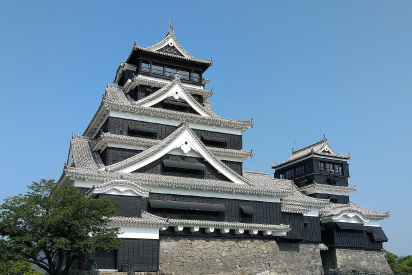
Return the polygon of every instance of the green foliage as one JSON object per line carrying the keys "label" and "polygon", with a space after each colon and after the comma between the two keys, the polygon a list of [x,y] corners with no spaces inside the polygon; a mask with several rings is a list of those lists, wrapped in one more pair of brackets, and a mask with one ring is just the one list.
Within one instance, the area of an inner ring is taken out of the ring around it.
{"label": "green foliage", "polygon": [[3,275],[42,275],[43,273],[37,271],[33,268],[31,267],[30,263],[23,261],[14,261],[10,260],[8,261],[1,261],[0,264],[0,274]]}
{"label": "green foliage", "polygon": [[384,250],[383,251],[386,259],[392,270],[396,275],[396,273],[405,274],[412,274],[412,255],[410,255],[403,257],[399,257],[396,255],[388,251]]}
{"label": "green foliage", "polygon": [[66,274],[75,261],[87,262],[91,253],[97,248],[107,250],[117,248],[121,241],[117,239],[118,228],[108,228],[109,218],[115,215],[115,206],[110,200],[87,198],[78,192],[75,187],[69,186],[58,188],[55,181],[42,179],[39,183],[35,182],[29,187],[30,191],[26,194],[7,198],[0,207],[0,236],[4,237],[0,239],[0,260],[12,260],[16,261],[23,260],[33,263],[42,268],[50,274]]}

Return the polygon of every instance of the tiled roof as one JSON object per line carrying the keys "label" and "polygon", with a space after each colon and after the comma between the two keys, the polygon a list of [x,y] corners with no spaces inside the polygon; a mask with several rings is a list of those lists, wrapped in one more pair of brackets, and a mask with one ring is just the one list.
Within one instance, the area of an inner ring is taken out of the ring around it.
{"label": "tiled roof", "polygon": [[114,164],[105,167],[107,171],[118,171],[125,168],[129,167],[143,161],[161,151],[184,132],[188,131],[187,132],[198,144],[203,150],[207,154],[226,171],[234,177],[238,179],[243,183],[252,185],[254,184],[250,182],[245,178],[236,173],[220,160],[204,145],[193,131],[188,125],[183,123],[180,127],[167,137],[157,144],[142,152],[134,156]]}
{"label": "tiled roof", "polygon": [[321,156],[338,158],[343,159],[350,159],[350,155],[346,155],[338,154],[331,148],[327,141],[326,136],[320,141],[315,143],[295,151],[296,150],[292,150],[291,157],[290,155],[289,159],[283,162],[276,164],[272,164],[272,168],[277,168],[294,161],[310,155],[317,155]]}
{"label": "tiled roof", "polygon": [[282,211],[292,213],[306,213],[310,211],[307,207],[315,207],[319,208],[329,204],[329,201],[327,200],[310,197],[298,191],[296,187],[292,180],[270,178],[267,173],[253,172],[244,171],[244,177],[248,178],[251,182],[258,182],[267,186],[275,186],[286,189],[291,190],[291,194],[286,197],[281,199],[282,205]]}
{"label": "tiled roof", "polygon": [[124,180],[110,180],[108,181],[103,183],[96,186],[94,186],[88,190],[85,194],[87,197],[89,194],[96,193],[94,192],[100,193],[100,191],[105,191],[109,189],[114,188],[122,192],[126,190],[131,190],[140,195],[143,197],[149,197],[149,192],[150,190],[144,188],[139,185],[134,183],[135,182]]}
{"label": "tiled roof", "polygon": [[110,218],[110,224],[116,226],[145,226],[161,228],[167,227],[167,223],[166,219],[149,213],[144,211],[142,211],[142,213],[141,217],[131,217],[117,216]]}
{"label": "tiled roof", "polygon": [[[150,147],[155,145],[161,142],[161,140],[149,139],[137,137],[121,135],[118,135],[110,133],[101,132],[96,142],[96,146],[92,150],[96,151],[102,143],[106,143],[111,142],[123,144],[145,146]],[[239,150],[222,148],[212,147],[207,147],[214,155],[224,157],[230,157],[239,158],[244,160],[253,156],[252,152],[250,151]]]}
{"label": "tiled roof", "polygon": [[97,169],[104,167],[104,165],[98,153],[92,151],[91,149],[94,145],[94,142],[82,136],[73,135],[72,139],[70,143],[74,166],[77,167]]}
{"label": "tiled roof", "polygon": [[352,203],[346,204],[341,204],[333,203],[324,208],[322,208],[319,212],[320,217],[331,217],[338,216],[345,212],[354,212],[360,214],[364,217],[368,219],[385,219],[390,217],[389,213],[387,213],[376,211],[358,206]]}
{"label": "tiled roof", "polygon": [[[139,50],[158,54],[175,58],[195,62],[206,64],[210,66],[213,63],[211,59],[209,60],[204,60],[195,58],[186,51],[179,43],[174,35],[174,31],[172,25],[169,29],[169,31],[163,40],[156,44],[152,46],[148,47],[145,48],[140,46],[135,43],[135,44],[131,53],[128,58],[129,59],[134,50]],[[182,56],[174,54],[159,51],[159,50],[167,45],[174,46],[182,55]]]}
{"label": "tiled roof", "polygon": [[120,64],[116,72],[116,73],[115,77],[113,81],[114,83],[118,83],[119,79],[122,74],[123,71],[126,70],[130,70],[135,71],[137,70],[137,66],[131,64],[125,63],[120,63]]}
{"label": "tiled roof", "polygon": [[103,118],[102,116],[110,110],[114,110],[118,111],[155,117],[160,117],[168,119],[172,119],[183,122],[196,123],[208,125],[214,125],[222,127],[226,127],[235,129],[239,129],[243,131],[250,128],[254,125],[251,120],[247,121],[232,120],[215,115],[216,116],[205,117],[200,115],[175,111],[165,109],[139,106],[132,103],[124,94],[119,87],[112,85],[108,85],[105,94],[99,107],[92,120],[83,134],[89,136],[94,136],[98,128],[97,124]]}
{"label": "tiled roof", "polygon": [[319,189],[328,190],[331,192],[339,192],[352,193],[357,192],[357,191],[356,187],[352,186],[341,186],[322,184],[315,183],[299,188],[299,191],[305,192],[306,190],[311,189]]}
{"label": "tiled roof", "polygon": [[268,186],[259,182],[253,182],[254,185],[238,184],[228,181],[179,177],[145,173],[132,173],[112,172],[83,168],[64,167],[63,176],[66,177],[70,177],[94,180],[100,180],[104,181],[110,179],[119,179],[130,180],[142,185],[167,187],[188,189],[208,191],[227,192],[273,196],[286,196],[290,194],[291,190],[287,187],[272,185]]}
{"label": "tiled roof", "polygon": [[169,226],[176,226],[180,225],[187,226],[212,227],[219,228],[242,229],[248,229],[269,230],[286,232],[291,230],[289,225],[282,225],[284,224],[277,225],[265,224],[243,223],[237,222],[215,221],[195,220],[173,219],[168,219]]}
{"label": "tiled roof", "polygon": [[311,211],[310,210],[310,209],[294,204],[290,204],[282,203],[281,206],[281,211],[287,213],[292,213],[305,214]]}
{"label": "tiled roof", "polygon": [[132,103],[136,105],[137,106],[142,106],[145,104],[150,104],[150,102],[156,101],[156,99],[160,98],[170,91],[170,90],[174,85],[178,85],[183,93],[186,97],[190,105],[201,110],[210,116],[215,116],[217,115],[213,112],[209,112],[209,109],[205,109],[198,101],[196,101],[181,83],[179,74],[176,74],[173,81],[163,87],[154,93],[139,100],[135,102]]}
{"label": "tiled roof", "polygon": [[289,205],[295,205],[305,207],[314,207],[319,208],[324,207],[329,204],[330,204],[329,200],[325,199],[322,199],[314,198],[304,194],[298,190],[295,184],[292,181],[286,180],[289,181],[292,187],[292,195],[289,196],[280,200],[282,200],[282,204]]}
{"label": "tiled roof", "polygon": [[[140,75],[136,75],[138,76],[134,76],[131,83],[124,91],[126,94],[132,89],[137,86],[142,85],[154,87],[159,88],[161,88],[168,84],[168,83],[163,82],[150,79],[148,79]],[[195,88],[190,86],[188,86],[183,83],[182,85],[184,86],[186,91],[187,91],[191,94],[201,95],[204,99],[209,98],[213,94],[212,90],[207,90],[199,88]]]}

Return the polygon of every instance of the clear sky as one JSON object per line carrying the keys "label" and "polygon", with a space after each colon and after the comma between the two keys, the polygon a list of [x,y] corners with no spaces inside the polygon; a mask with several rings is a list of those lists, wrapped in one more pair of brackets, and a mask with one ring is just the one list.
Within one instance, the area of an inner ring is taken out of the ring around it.
{"label": "clear sky", "polygon": [[318,141],[325,133],[331,146],[339,153],[352,155],[350,162],[350,185],[357,187],[358,193],[351,195],[351,201],[361,206],[391,213],[391,218],[380,223],[390,239],[385,248],[399,255],[412,254],[412,238],[410,232],[412,225],[412,181],[409,173],[412,169],[412,1],[201,1],[128,1],[41,1],[0,1],[0,62],[1,96],[0,105],[1,179],[0,200],[27,191],[26,185],[44,178],[59,178],[67,158],[71,133],[82,134],[98,107],[106,85],[112,82],[119,63],[125,61],[135,41],[144,48],[161,40],[167,33],[169,19],[173,25],[179,42],[195,57],[204,59],[213,58],[214,63],[204,76],[212,80],[206,88],[213,88],[212,106],[218,115],[239,120],[254,119],[254,127],[244,133],[244,150],[253,149],[254,157],[244,163],[245,170],[273,172],[270,168],[271,163],[278,163],[288,158],[292,147],[299,148]]}

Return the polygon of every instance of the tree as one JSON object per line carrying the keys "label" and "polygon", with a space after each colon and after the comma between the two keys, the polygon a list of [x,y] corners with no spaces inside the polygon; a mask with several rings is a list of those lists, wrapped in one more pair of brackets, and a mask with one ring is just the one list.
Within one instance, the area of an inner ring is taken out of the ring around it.
{"label": "tree", "polygon": [[0,209],[0,256],[5,260],[26,261],[40,267],[52,275],[61,275],[68,274],[70,268],[76,261],[85,262],[89,260],[92,252],[96,249],[108,250],[117,248],[121,243],[117,236],[119,228],[112,228],[108,226],[109,218],[114,216],[116,206],[110,200],[86,198],[75,187],[67,186],[59,188],[54,180],[46,180],[42,179],[39,183],[35,182],[29,186],[30,190],[27,194],[6,198]]}
{"label": "tree", "polygon": [[23,261],[14,261],[11,260],[7,261],[1,261],[0,264],[0,274],[5,275],[23,275],[21,274],[28,275],[42,275],[43,273],[37,271],[33,268],[31,267],[30,263]]}
{"label": "tree", "polygon": [[396,255],[388,251],[384,250],[383,249],[384,255],[385,257],[392,270],[395,274],[412,274],[412,255],[405,256],[403,257],[399,257]]}

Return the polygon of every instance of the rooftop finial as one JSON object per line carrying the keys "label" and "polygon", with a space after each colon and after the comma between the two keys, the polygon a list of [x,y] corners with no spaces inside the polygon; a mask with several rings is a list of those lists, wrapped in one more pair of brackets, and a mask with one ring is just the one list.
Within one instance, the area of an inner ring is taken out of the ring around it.
{"label": "rooftop finial", "polygon": [[174,31],[173,26],[170,22],[169,20],[169,33],[174,34]]}
{"label": "rooftop finial", "polygon": [[327,139],[326,134],[324,134],[324,136],[323,140],[326,141]]}
{"label": "rooftop finial", "polygon": [[292,155],[294,152],[294,147],[292,147]]}

